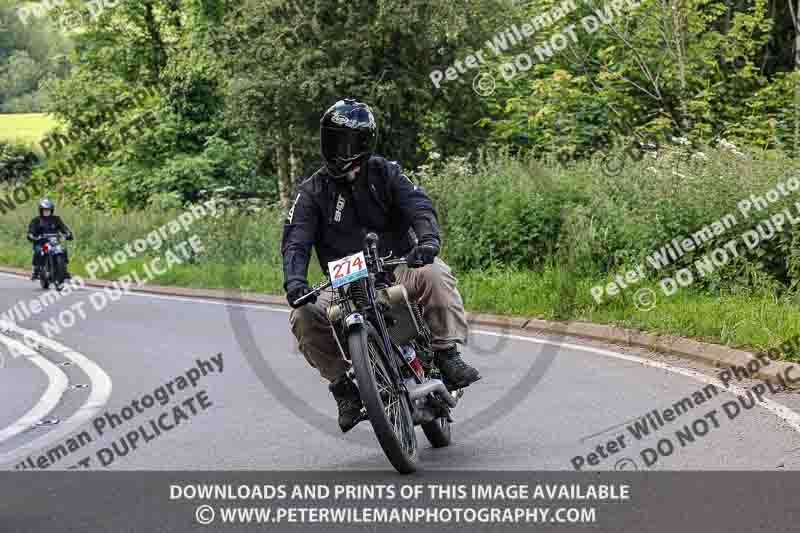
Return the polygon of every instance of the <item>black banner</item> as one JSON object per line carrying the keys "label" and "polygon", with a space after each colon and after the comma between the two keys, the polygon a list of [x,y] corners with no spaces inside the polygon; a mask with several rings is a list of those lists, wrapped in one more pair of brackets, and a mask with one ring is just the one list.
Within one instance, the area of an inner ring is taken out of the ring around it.
{"label": "black banner", "polygon": [[530,472],[508,471],[476,472],[424,471],[408,477],[378,472],[80,472],[27,472],[0,473],[0,533],[259,531],[351,531],[366,528],[373,531],[542,531],[565,532],[590,531],[644,533],[709,532],[744,533],[798,531],[797,518],[800,514],[800,476],[793,472]]}

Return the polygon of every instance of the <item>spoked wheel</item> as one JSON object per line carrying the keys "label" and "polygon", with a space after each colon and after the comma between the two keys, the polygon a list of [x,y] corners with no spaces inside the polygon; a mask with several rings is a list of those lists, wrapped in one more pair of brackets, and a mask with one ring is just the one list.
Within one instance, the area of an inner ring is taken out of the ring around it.
{"label": "spoked wheel", "polygon": [[426,437],[432,446],[435,448],[445,447],[450,445],[452,441],[451,422],[447,417],[440,417],[426,423],[421,426]]}
{"label": "spoked wheel", "polygon": [[404,474],[412,473],[416,470],[417,452],[417,442],[408,397],[395,383],[380,336],[370,325],[353,331],[349,336],[348,343],[357,383],[361,398],[365,406],[375,434],[386,456],[397,471]]}

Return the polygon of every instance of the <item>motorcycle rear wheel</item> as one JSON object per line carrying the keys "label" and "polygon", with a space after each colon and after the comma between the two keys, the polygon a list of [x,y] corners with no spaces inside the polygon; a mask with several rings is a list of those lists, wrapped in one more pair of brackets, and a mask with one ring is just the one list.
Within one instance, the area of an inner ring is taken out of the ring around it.
{"label": "motorcycle rear wheel", "polygon": [[374,432],[380,445],[390,462],[399,473],[406,474],[414,472],[417,467],[417,441],[408,395],[395,384],[395,377],[380,336],[370,324],[352,330],[348,337],[348,346],[361,399],[365,406]]}

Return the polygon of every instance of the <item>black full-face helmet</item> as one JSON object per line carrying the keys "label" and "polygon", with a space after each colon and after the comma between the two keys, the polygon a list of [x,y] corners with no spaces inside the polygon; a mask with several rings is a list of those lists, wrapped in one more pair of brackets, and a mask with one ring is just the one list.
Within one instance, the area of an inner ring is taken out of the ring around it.
{"label": "black full-face helmet", "polygon": [[39,203],[39,212],[40,216],[43,216],[43,210],[49,210],[52,212],[49,214],[54,215],[55,213],[55,205],[50,199],[44,198]]}
{"label": "black full-face helmet", "polygon": [[377,139],[377,127],[374,116],[368,105],[349,98],[338,101],[325,112],[320,121],[321,154],[327,171],[333,179],[338,180],[347,178],[349,172],[355,168],[364,160],[370,157],[374,150]]}

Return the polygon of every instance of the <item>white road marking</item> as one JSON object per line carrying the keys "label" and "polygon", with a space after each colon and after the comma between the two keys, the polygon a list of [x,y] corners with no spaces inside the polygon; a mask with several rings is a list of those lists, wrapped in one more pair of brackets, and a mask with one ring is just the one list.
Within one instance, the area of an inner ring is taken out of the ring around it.
{"label": "white road marking", "polygon": [[62,370],[45,358],[22,343],[12,338],[0,334],[0,343],[5,344],[12,353],[26,358],[40,368],[48,376],[48,387],[40,399],[27,413],[10,425],[0,431],[0,443],[5,441],[33,427],[58,405],[68,385],[68,378]]}
{"label": "white road marking", "polygon": [[0,456],[0,464],[16,462],[35,450],[43,448],[48,444],[69,434],[88,421],[107,403],[113,386],[110,377],[96,364],[85,356],[67,347],[32,330],[25,329],[7,321],[0,321],[0,329],[14,332],[36,343],[60,354],[74,363],[85,373],[89,376],[91,383],[91,392],[85,403],[71,416],[56,428],[33,440],[5,454]]}
{"label": "white road marking", "polygon": [[[747,389],[731,384],[723,384],[721,380],[693,370],[676,367],[665,363],[631,355],[619,353],[598,348],[568,343],[562,343],[542,338],[511,335],[507,335],[485,330],[475,330],[475,333],[514,339],[541,344],[556,346],[563,348],[593,353],[606,357],[628,361],[682,375],[703,383],[713,385],[730,393],[743,396],[747,394]],[[800,414],[779,403],[764,397],[759,405],[787,423],[794,430],[800,434]]]}

